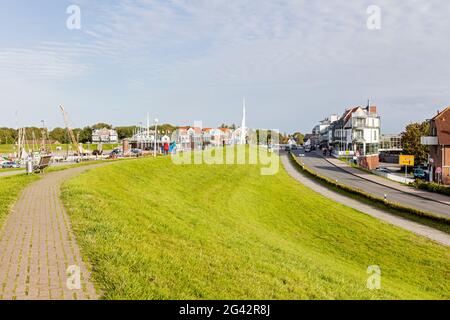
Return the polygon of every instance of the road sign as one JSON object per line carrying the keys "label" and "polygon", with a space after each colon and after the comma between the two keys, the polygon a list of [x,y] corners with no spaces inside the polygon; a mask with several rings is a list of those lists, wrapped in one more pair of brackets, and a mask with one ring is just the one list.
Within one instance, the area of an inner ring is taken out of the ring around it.
{"label": "road sign", "polygon": [[400,157],[399,164],[405,166],[414,166],[414,156],[412,155],[400,155]]}
{"label": "road sign", "polygon": [[436,169],[436,173],[439,174],[443,173],[442,172],[442,168],[440,167],[439,167]]}

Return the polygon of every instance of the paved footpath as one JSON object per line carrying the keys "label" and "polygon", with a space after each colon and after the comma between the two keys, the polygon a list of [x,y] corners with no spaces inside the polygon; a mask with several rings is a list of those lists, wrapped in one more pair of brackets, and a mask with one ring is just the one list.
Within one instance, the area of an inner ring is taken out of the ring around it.
{"label": "paved footpath", "polygon": [[[97,299],[98,296],[90,279],[90,275],[80,256],[80,252],[71,229],[70,221],[60,199],[60,187],[63,181],[84,171],[101,165],[101,164],[79,167],[57,172],[49,173],[23,190],[0,232],[0,300],[24,299],[29,300],[37,299],[42,300],[80,300]],[[81,273],[81,289],[77,289],[77,281],[67,284],[68,278],[76,279],[77,271],[69,278],[68,267],[76,266]]]}
{"label": "paved footpath", "polygon": [[25,170],[13,170],[9,171],[0,171],[0,177],[4,177],[16,175],[23,174],[25,173]]}
{"label": "paved footpath", "polygon": [[394,215],[388,212],[348,197],[324,187],[323,185],[312,179],[307,178],[298,171],[291,162],[288,155],[281,155],[281,159],[284,166],[289,175],[307,187],[332,200],[352,208],[388,223],[402,228],[412,232],[418,235],[423,236],[450,247],[450,236],[444,232],[435,229]]}

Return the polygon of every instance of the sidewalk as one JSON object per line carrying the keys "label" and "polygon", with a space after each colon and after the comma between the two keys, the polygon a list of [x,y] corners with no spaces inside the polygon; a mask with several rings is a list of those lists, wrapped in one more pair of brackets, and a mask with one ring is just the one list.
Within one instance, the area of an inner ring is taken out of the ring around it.
{"label": "sidewalk", "polygon": [[[7,218],[3,227],[0,231],[0,300],[80,300],[97,299],[98,295],[91,281],[89,272],[85,263],[81,258],[81,254],[72,230],[70,220],[60,199],[60,185],[69,178],[102,164],[88,166],[73,168],[44,175],[41,179],[31,184],[25,188]],[[67,271],[72,267],[74,271],[74,279],[79,276],[81,286],[72,288],[67,285],[71,278]]]}
{"label": "sidewalk", "polygon": [[25,174],[25,169],[21,170],[17,170],[7,171],[0,171],[0,177],[4,177],[16,175],[23,174]]}
{"label": "sidewalk", "polygon": [[398,183],[381,177],[374,174],[366,173],[356,168],[351,167],[350,165],[335,158],[329,157],[324,158],[330,163],[335,166],[353,175],[358,177],[386,187],[407,193],[415,196],[445,204],[450,206],[450,197],[436,193],[421,190]]}

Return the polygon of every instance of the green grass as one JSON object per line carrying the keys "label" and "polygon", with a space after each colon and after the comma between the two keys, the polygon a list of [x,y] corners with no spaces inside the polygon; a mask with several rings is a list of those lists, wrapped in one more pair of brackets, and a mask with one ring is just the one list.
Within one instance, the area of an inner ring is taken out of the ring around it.
{"label": "green grass", "polygon": [[[12,144],[0,144],[0,155],[7,155],[11,153],[14,153],[14,145]],[[56,145],[47,145],[47,148],[49,148],[55,152],[57,147],[61,147],[63,151],[68,149],[67,148],[67,144],[60,144]],[[103,144],[103,149],[104,151],[108,151],[112,150],[118,146],[120,145],[118,144]],[[92,144],[88,146],[89,145],[85,144],[83,146],[86,150],[90,150],[92,151],[96,149],[97,149],[98,144]]]}
{"label": "green grass", "polygon": [[25,168],[1,168],[0,166],[0,173],[4,172],[19,171],[25,171]]}
{"label": "green grass", "polygon": [[[91,262],[94,281],[105,299],[450,299],[450,285],[448,281],[450,262],[448,248],[328,200],[293,180],[281,167],[279,174],[272,176],[261,176],[258,166],[242,165],[229,166],[185,165],[175,166],[168,157],[122,162],[91,170],[64,183],[62,197],[71,218],[73,228],[84,257]],[[371,291],[366,288],[367,268],[371,265],[380,265],[382,272],[382,289]]]}
{"label": "green grass", "polygon": [[14,148],[12,144],[0,144],[0,155],[5,154],[13,153],[14,152]]}
{"label": "green grass", "polygon": [[[18,175],[0,177],[0,227],[8,214],[11,208],[17,199],[21,191],[32,182],[37,180],[42,177],[40,174],[27,175],[25,174],[16,174]],[[47,173],[64,170],[76,167],[108,162],[116,161],[120,160],[102,160],[104,161],[94,161],[84,162],[77,164],[73,164],[58,166],[52,166],[48,168],[45,172]],[[18,170],[20,169],[5,169],[0,171],[0,173],[6,171]],[[127,161],[125,159],[123,160],[119,161]],[[24,170],[23,168],[20,170]],[[128,160],[131,161],[132,159]]]}
{"label": "green grass", "polygon": [[29,176],[22,174],[20,175],[11,176],[5,177],[0,177],[0,228],[2,224],[21,191],[30,183],[40,178],[35,175]]}

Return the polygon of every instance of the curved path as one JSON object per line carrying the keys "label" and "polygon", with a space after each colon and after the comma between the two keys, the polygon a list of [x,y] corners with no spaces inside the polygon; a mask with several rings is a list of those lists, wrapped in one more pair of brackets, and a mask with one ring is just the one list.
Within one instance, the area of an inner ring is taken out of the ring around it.
{"label": "curved path", "polygon": [[280,155],[282,162],[289,175],[304,185],[332,200],[362,212],[371,216],[407,230],[412,232],[418,235],[423,236],[450,247],[450,236],[446,233],[424,225],[396,216],[388,212],[361,202],[349,197],[347,197],[337,192],[330,190],[314,180],[307,178],[298,171],[291,162],[287,155]]}
{"label": "curved path", "polygon": [[[90,279],[90,275],[80,256],[80,252],[71,229],[69,220],[60,198],[60,187],[63,182],[70,177],[103,164],[96,164],[50,173],[44,176],[24,189],[0,232],[0,300],[23,299],[29,300],[36,299],[49,300],[78,300],[97,299],[98,296]],[[81,282],[76,282],[79,273]],[[70,277],[69,272],[74,272]],[[72,271],[67,270],[70,266]]]}

